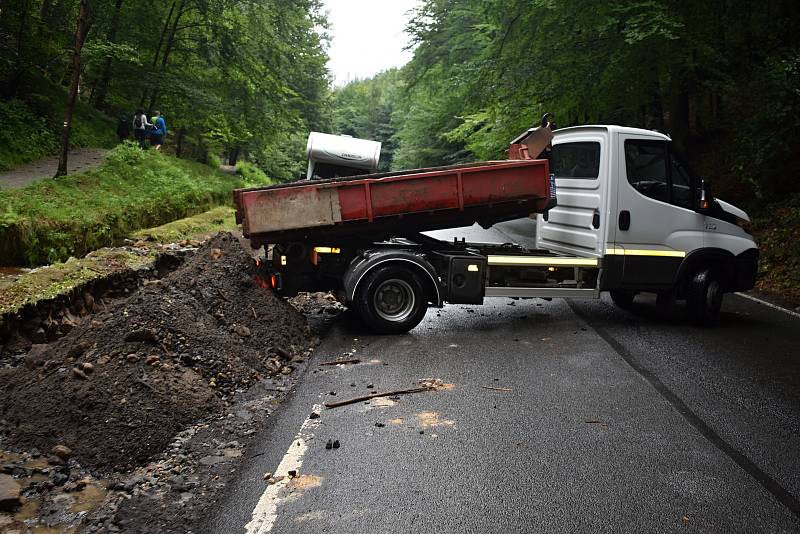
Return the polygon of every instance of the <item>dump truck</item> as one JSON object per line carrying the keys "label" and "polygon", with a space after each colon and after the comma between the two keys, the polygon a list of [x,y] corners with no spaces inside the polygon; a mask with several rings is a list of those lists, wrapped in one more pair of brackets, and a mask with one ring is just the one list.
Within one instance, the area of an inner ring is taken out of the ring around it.
{"label": "dump truck", "polygon": [[[620,307],[629,307],[638,293],[656,293],[658,305],[685,299],[687,319],[701,326],[718,322],[724,293],[751,289],[755,282],[758,254],[747,213],[713,196],[709,184],[694,174],[679,156],[668,136],[655,131],[612,125],[577,126],[554,130],[543,118],[543,125],[525,132],[510,142],[507,160],[381,173],[341,175],[347,159],[324,156],[340,173],[332,177],[234,191],[237,221],[254,248],[264,247],[264,281],[281,295],[290,296],[300,291],[333,291],[375,332],[389,334],[405,333],[420,323],[430,306],[441,307],[447,303],[481,305],[486,298],[598,298],[606,291]],[[439,240],[423,233],[432,230],[480,224],[484,229],[507,220],[535,217],[535,246],[519,243],[488,243]]]}

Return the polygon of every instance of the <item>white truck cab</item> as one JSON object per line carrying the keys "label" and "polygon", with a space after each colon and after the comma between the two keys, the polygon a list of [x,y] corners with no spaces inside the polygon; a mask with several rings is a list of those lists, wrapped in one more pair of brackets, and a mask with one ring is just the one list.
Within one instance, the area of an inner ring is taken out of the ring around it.
{"label": "white truck cab", "polygon": [[712,198],[708,186],[691,171],[674,151],[669,137],[657,132],[634,128],[603,125],[564,128],[554,131],[551,168],[556,180],[557,206],[537,218],[537,248],[569,255],[600,258],[602,267],[597,289],[610,291],[614,301],[621,306],[629,306],[637,292],[655,292],[663,302],[686,298],[688,315],[696,324],[714,322],[718,316],[723,293],[753,288],[758,254],[756,243],[748,232],[750,221],[745,212],[723,201]]}

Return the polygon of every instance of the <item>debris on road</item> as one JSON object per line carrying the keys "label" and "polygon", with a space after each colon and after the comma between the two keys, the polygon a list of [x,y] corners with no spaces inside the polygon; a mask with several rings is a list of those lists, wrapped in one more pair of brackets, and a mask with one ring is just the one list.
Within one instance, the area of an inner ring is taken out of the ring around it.
{"label": "debris on road", "polygon": [[356,358],[350,359],[345,359],[329,361],[322,362],[318,365],[323,366],[328,366],[344,364],[357,364],[361,362],[361,360]]}
{"label": "debris on road", "polygon": [[492,386],[480,385],[479,387],[486,389],[495,391],[508,392],[512,392],[513,390],[512,388],[502,387],[496,387]]}
{"label": "debris on road", "polygon": [[327,408],[334,408],[364,401],[379,397],[386,397],[396,395],[417,393],[434,390],[434,388],[425,386],[424,387],[410,388],[401,390],[397,390],[385,392],[379,392],[340,401],[330,402],[325,402],[324,405]]}

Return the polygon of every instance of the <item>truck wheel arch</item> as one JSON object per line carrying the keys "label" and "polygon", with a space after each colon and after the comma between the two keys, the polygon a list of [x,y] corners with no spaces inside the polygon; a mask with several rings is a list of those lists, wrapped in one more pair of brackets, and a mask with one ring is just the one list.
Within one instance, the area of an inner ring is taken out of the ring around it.
{"label": "truck wheel arch", "polygon": [[394,250],[384,251],[366,252],[354,261],[348,269],[344,277],[344,287],[347,304],[352,303],[360,283],[368,273],[381,266],[395,264],[411,269],[418,274],[426,286],[430,302],[439,307],[443,305],[441,292],[434,268],[425,260],[412,251],[403,251]]}
{"label": "truck wheel arch", "polygon": [[691,281],[693,276],[701,270],[709,269],[716,275],[725,288],[731,285],[736,276],[735,256],[729,251],[717,248],[701,248],[690,252],[684,259],[677,272],[674,284],[679,296],[685,296],[686,287]]}

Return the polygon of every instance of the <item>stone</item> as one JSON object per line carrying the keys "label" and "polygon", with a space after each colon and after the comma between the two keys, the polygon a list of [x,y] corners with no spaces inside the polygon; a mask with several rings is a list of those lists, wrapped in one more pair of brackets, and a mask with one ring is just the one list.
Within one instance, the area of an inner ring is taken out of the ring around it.
{"label": "stone", "polygon": [[291,374],[293,370],[292,367],[288,366],[283,366],[280,371],[282,375],[287,375]]}
{"label": "stone", "polygon": [[249,328],[243,325],[237,325],[239,324],[233,326],[234,330],[234,331],[238,336],[243,337],[248,337],[252,334]]}
{"label": "stone", "polygon": [[11,511],[17,508],[21,503],[21,487],[12,476],[5,474],[0,474],[0,511]]}
{"label": "stone", "polygon": [[91,343],[87,341],[83,341],[71,347],[67,354],[68,357],[76,358],[82,355],[91,347]]}
{"label": "stone", "polygon": [[73,367],[72,370],[73,377],[83,380],[88,380],[88,376],[82,370],[77,367]]}
{"label": "stone", "polygon": [[84,299],[85,307],[87,310],[91,312],[94,308],[95,304],[95,300],[93,296],[89,293],[85,293],[84,295]]}
{"label": "stone", "polygon": [[62,444],[58,444],[51,449],[51,453],[61,459],[65,461],[69,459],[73,455],[73,451],[68,447]]}
{"label": "stone", "polygon": [[124,341],[129,342],[141,342],[156,343],[157,341],[156,335],[154,331],[150,329],[141,329],[130,332],[124,339]]}
{"label": "stone", "polygon": [[48,358],[48,344],[33,344],[25,357],[25,366],[30,369],[33,369],[42,365],[43,365]]}
{"label": "stone", "polygon": [[136,354],[127,354],[126,361],[129,363],[137,363],[139,360],[139,356]]}
{"label": "stone", "polygon": [[84,362],[82,365],[82,369],[84,373],[89,374],[93,373],[94,368],[93,364],[88,362]]}
{"label": "stone", "polygon": [[145,363],[150,366],[152,366],[156,365],[160,363],[160,358],[155,355],[151,355],[146,358]]}
{"label": "stone", "polygon": [[268,472],[264,474],[263,478],[266,482],[267,481],[272,478],[272,473],[270,472]]}
{"label": "stone", "polygon": [[318,419],[320,418],[320,414],[316,412],[311,412],[310,416],[309,414],[309,419]]}
{"label": "stone", "polygon": [[339,440],[334,440],[332,444],[332,446],[335,450],[336,449],[340,448],[340,444]]}

